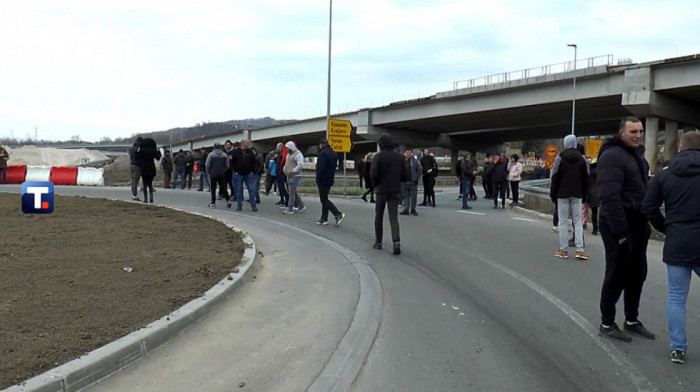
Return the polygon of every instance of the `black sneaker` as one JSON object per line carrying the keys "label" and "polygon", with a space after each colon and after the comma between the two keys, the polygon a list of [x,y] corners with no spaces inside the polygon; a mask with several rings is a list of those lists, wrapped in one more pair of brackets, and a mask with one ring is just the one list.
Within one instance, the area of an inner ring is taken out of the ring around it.
{"label": "black sneaker", "polygon": [[418,211],[413,210],[415,211],[411,211],[411,215],[416,216],[420,215],[416,212]]}
{"label": "black sneaker", "polygon": [[655,334],[646,329],[641,322],[638,321],[633,324],[630,324],[627,322],[624,323],[624,330],[630,333],[635,334],[647,339],[654,340],[655,338]]}
{"label": "black sneaker", "polygon": [[399,243],[398,241],[393,243],[393,253],[394,255],[398,255],[401,253],[400,242]]}
{"label": "black sneaker", "polygon": [[236,211],[242,211],[242,206],[237,206],[236,209]]}
{"label": "black sneaker", "polygon": [[628,342],[632,342],[632,338],[620,330],[616,323],[614,323],[609,327],[604,327],[601,323],[599,330],[601,334],[607,336],[611,338],[620,340]]}
{"label": "black sneaker", "polygon": [[257,206],[256,205],[252,205],[252,210],[253,212],[257,212],[258,210]]}
{"label": "black sneaker", "polygon": [[684,364],[686,355],[686,352],[681,350],[671,350],[670,357],[671,362],[679,364]]}
{"label": "black sneaker", "polygon": [[407,210],[403,210],[405,211],[402,211],[398,214],[403,215],[409,215],[409,211]]}
{"label": "black sneaker", "polygon": [[342,212],[335,216],[336,221],[335,226],[337,227],[341,224],[344,219],[346,215],[346,214]]}
{"label": "black sneaker", "polygon": [[141,199],[137,196],[132,196],[132,200],[135,201],[141,201]]}
{"label": "black sneaker", "polygon": [[382,248],[382,243],[380,242],[375,242],[372,247],[375,249],[381,250]]}

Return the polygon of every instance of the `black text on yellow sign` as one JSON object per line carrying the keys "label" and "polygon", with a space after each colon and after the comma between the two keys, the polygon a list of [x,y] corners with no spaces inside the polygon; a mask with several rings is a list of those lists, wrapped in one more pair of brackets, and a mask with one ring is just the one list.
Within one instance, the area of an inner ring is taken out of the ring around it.
{"label": "black text on yellow sign", "polygon": [[352,129],[352,125],[350,121],[344,120],[330,119],[328,123],[328,136],[340,136],[349,137],[351,133]]}
{"label": "black text on yellow sign", "polygon": [[331,148],[336,152],[350,152],[352,145],[352,143],[349,137],[339,136],[329,136],[328,141]]}

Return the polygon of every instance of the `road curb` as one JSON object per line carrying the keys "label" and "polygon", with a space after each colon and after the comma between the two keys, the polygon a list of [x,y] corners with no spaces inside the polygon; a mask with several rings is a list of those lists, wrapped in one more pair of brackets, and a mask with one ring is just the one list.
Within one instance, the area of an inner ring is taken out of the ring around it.
{"label": "road curb", "polygon": [[242,283],[254,264],[257,251],[255,243],[248,234],[219,218],[178,208],[166,207],[175,210],[212,219],[244,235],[243,242],[248,246],[244,251],[237,269],[202,295],[163,317],[134,332],[78,358],[19,384],[3,390],[2,392],[73,392],[97,382],[137,362],[162,345],[178,335],[189,326],[196,322],[225,300],[229,294]]}

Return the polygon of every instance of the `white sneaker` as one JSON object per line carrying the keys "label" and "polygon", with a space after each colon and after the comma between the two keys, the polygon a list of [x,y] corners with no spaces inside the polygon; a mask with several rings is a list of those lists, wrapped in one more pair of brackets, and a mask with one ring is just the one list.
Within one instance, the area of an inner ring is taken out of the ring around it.
{"label": "white sneaker", "polygon": [[558,233],[558,227],[556,226],[552,226],[552,231],[556,233]]}
{"label": "white sneaker", "polygon": [[302,213],[306,208],[304,205],[301,209],[295,208],[295,211],[298,213]]}

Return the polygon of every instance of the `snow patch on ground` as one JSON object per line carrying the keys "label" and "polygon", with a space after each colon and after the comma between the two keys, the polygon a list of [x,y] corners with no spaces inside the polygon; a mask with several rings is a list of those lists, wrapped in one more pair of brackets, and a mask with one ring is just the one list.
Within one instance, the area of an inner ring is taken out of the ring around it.
{"label": "snow patch on ground", "polygon": [[20,148],[12,149],[6,147],[10,155],[8,165],[56,166],[77,166],[97,162],[110,160],[110,158],[101,152],[84,148],[80,149],[61,149],[50,147],[38,147],[31,145]]}

